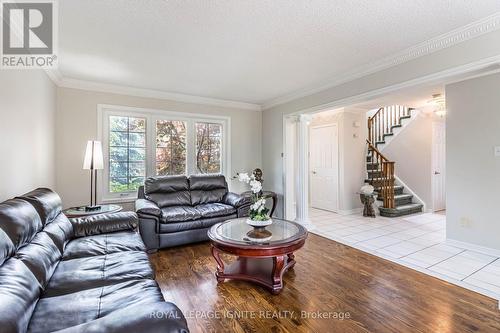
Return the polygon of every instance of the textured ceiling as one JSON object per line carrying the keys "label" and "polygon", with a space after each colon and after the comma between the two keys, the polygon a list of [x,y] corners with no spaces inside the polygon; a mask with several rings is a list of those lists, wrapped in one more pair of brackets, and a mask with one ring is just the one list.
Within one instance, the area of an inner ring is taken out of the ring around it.
{"label": "textured ceiling", "polygon": [[60,16],[60,70],[63,77],[216,98],[260,104],[303,88],[316,85],[424,41],[500,11],[500,0],[377,0],[250,0],[155,0],[65,0],[59,2]]}

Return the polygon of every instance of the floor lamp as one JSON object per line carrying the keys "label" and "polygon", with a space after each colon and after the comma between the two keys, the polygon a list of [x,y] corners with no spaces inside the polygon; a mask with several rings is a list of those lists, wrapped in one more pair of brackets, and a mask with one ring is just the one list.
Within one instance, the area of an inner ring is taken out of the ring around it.
{"label": "floor lamp", "polygon": [[101,206],[97,205],[97,170],[103,169],[103,161],[102,146],[100,141],[88,141],[87,144],[83,167],[84,170],[90,170],[90,205],[86,206],[84,210],[89,211],[99,210]]}

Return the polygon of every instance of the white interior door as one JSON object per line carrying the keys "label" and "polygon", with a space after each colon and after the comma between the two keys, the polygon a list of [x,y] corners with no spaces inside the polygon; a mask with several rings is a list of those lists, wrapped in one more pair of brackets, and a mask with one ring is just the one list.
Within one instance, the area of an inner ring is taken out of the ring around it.
{"label": "white interior door", "polygon": [[438,211],[446,209],[446,198],[445,175],[445,164],[446,160],[445,155],[446,150],[445,129],[445,122],[434,122],[432,128],[433,137],[432,160],[433,204],[433,211]]}
{"label": "white interior door", "polygon": [[338,150],[338,128],[336,124],[333,124],[325,126],[317,127],[312,127],[310,131],[310,189],[311,207],[334,211],[338,211]]}

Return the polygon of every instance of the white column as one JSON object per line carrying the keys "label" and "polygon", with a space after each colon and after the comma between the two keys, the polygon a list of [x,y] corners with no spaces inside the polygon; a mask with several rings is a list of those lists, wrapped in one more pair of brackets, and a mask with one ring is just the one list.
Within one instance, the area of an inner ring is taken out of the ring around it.
{"label": "white column", "polygon": [[309,124],[312,116],[304,114],[298,117],[297,128],[297,143],[298,151],[297,155],[296,192],[296,207],[297,211],[296,216],[296,221],[308,229],[312,229],[313,227],[309,218],[309,138]]}

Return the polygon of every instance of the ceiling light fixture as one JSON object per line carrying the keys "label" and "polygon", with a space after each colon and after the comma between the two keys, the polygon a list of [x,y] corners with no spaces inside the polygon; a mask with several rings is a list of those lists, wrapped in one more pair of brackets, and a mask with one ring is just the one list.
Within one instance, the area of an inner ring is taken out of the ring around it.
{"label": "ceiling light fixture", "polygon": [[446,114],[445,98],[439,93],[432,95],[432,99],[427,102],[436,106],[435,107],[434,113],[438,116],[443,118]]}

